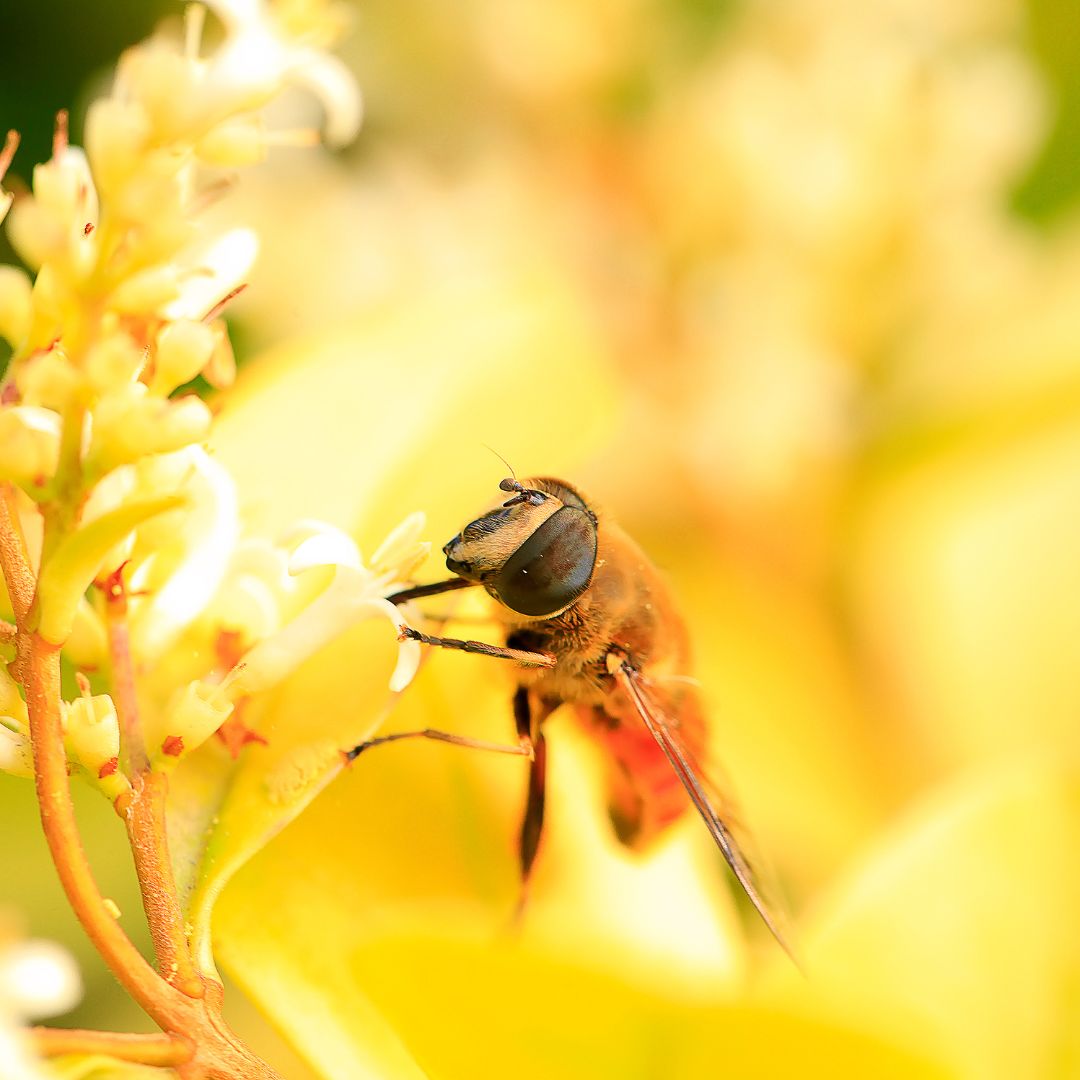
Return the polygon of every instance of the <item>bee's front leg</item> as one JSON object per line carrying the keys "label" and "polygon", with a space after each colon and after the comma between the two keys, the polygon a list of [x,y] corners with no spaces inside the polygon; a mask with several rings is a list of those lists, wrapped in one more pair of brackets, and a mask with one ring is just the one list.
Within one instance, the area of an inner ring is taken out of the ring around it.
{"label": "bee's front leg", "polygon": [[530,665],[548,668],[555,666],[557,659],[553,654],[502,647],[476,641],[438,637],[426,634],[402,624],[399,629],[399,640],[413,640],[427,645],[452,649],[491,657],[511,660]]}

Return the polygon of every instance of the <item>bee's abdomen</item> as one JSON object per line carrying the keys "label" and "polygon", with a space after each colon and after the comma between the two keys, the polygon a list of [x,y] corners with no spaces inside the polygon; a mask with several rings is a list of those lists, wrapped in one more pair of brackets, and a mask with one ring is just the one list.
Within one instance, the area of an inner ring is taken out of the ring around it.
{"label": "bee's abdomen", "polygon": [[[615,831],[621,842],[636,849],[647,847],[691,807],[688,796],[672,766],[641,720],[636,715],[612,717],[602,706],[578,708],[578,715],[589,731],[602,745],[607,766],[608,806]],[[652,693],[657,705],[663,712],[663,720],[678,737],[690,757],[700,763],[705,755],[705,733],[702,715],[695,690],[683,684],[677,694]]]}

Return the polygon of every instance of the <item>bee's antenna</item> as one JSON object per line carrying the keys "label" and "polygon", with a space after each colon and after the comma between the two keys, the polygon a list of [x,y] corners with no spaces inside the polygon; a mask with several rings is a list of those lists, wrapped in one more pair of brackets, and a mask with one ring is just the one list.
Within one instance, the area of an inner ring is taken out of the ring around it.
{"label": "bee's antenna", "polygon": [[481,444],[497,457],[509,470],[513,479],[516,481],[516,472],[508,461],[501,454],[488,444]]}
{"label": "bee's antenna", "polygon": [[533,489],[528,489],[515,478],[506,478],[500,482],[499,489],[507,493],[516,492],[515,497],[502,504],[505,508],[523,502],[527,502],[534,506],[539,505],[545,501],[547,497],[546,493]]}

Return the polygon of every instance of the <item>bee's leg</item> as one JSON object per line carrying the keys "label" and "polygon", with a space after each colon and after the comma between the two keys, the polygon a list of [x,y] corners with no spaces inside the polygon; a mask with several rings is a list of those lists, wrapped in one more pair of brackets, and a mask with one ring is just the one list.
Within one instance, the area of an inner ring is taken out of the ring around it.
{"label": "bee's leg", "polygon": [[521,918],[527,898],[528,885],[539,847],[543,828],[546,781],[546,743],[541,724],[559,704],[545,701],[534,711],[526,688],[520,687],[515,693],[513,701],[514,716],[519,739],[531,745],[532,751],[526,800],[519,841],[519,857],[521,880],[521,889],[515,913],[515,922]]}
{"label": "bee's leg", "polygon": [[476,641],[437,637],[428,635],[404,625],[399,628],[399,640],[411,639],[427,645],[447,648],[497,658],[512,660],[522,663],[542,667],[553,667],[556,663],[556,657],[549,653],[531,651],[502,647]]}
{"label": "bee's leg", "polygon": [[546,741],[538,723],[534,723],[528,692],[525,687],[519,687],[514,694],[513,708],[518,738],[531,744],[533,752],[529,773],[528,790],[519,841],[519,853],[522,887],[523,891],[528,881],[538,849],[543,825],[546,773]]}
{"label": "bee's leg", "polygon": [[513,755],[531,757],[533,753],[532,744],[525,738],[517,745],[499,744],[433,729],[425,729],[394,733],[369,739],[343,754],[350,763],[363,752],[373,747],[409,738],[424,738],[473,749]]}
{"label": "bee's leg", "polygon": [[479,583],[456,577],[451,579],[420,586],[416,586],[401,590],[388,596],[387,599],[393,604],[398,605],[409,601],[475,586]]}

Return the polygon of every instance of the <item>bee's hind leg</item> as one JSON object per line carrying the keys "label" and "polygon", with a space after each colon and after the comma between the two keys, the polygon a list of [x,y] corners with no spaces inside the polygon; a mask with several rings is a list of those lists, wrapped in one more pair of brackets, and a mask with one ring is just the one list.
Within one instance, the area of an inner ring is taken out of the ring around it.
{"label": "bee's hind leg", "polygon": [[527,901],[528,886],[542,836],[545,804],[547,753],[542,724],[559,703],[543,702],[534,710],[527,688],[519,687],[514,695],[513,708],[519,741],[532,747],[527,793],[519,840],[520,890],[514,921],[519,923]]}

